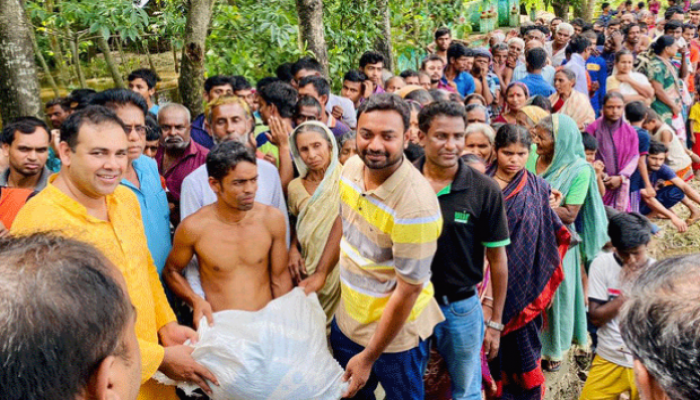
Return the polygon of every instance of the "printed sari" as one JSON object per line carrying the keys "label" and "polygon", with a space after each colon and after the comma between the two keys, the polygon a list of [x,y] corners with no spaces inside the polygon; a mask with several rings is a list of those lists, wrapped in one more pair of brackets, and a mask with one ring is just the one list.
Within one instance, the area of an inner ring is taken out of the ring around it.
{"label": "printed sari", "polygon": [[598,140],[598,148],[597,159],[603,161],[605,168],[605,173],[609,176],[622,176],[622,185],[614,190],[607,190],[603,200],[604,204],[620,211],[630,211],[630,184],[629,179],[638,166],[639,153],[638,136],[634,128],[621,119],[613,123],[608,122],[602,117],[586,128],[586,131]]}
{"label": "printed sari", "polygon": [[[541,369],[541,345],[539,333],[543,312],[550,303],[557,289],[564,278],[562,263],[570,242],[570,234],[549,204],[550,187],[544,180],[523,169],[503,191],[512,243],[506,247],[509,275],[506,301],[503,312],[504,328],[498,356],[489,363],[490,370],[497,383],[499,397],[537,400],[541,399],[544,375]],[[489,172],[492,177],[495,173],[496,168],[492,167]]]}
{"label": "printed sari", "polygon": [[[595,112],[592,107],[589,97],[582,93],[572,88],[572,91],[568,99],[567,99],[559,110],[553,112],[566,115],[570,117],[576,122],[578,127],[582,130],[587,126],[595,121]],[[559,93],[555,93],[549,98],[552,105],[557,104],[561,99]]]}
{"label": "printed sari", "polygon": [[[655,54],[648,65],[647,76],[650,81],[656,81],[661,84],[665,93],[672,101],[678,105],[682,105],[681,88],[680,80],[677,74],[676,68],[668,61],[662,59]],[[652,102],[651,107],[661,118],[665,122],[671,126],[674,115],[669,106],[657,98]]]}
{"label": "printed sari", "polygon": [[[296,229],[297,238],[301,248],[301,253],[308,274],[312,274],[316,270],[334,222],[339,214],[338,205],[340,201],[339,184],[342,168],[338,160],[338,151],[336,142],[333,134],[325,125],[315,121],[310,121],[302,124],[294,130],[290,137],[290,148],[300,177],[290,182],[288,189],[288,202],[291,215],[297,216]],[[308,168],[300,157],[296,142],[296,138],[301,127],[315,126],[317,131],[322,131],[332,146],[330,154],[331,161],[323,179],[313,194],[309,194],[301,181],[308,174]],[[321,306],[326,314],[328,323],[331,321],[340,300],[339,268],[334,268],[332,273],[328,276],[325,286],[317,293]]]}
{"label": "printed sari", "polygon": [[552,187],[562,193],[562,204],[581,205],[576,222],[567,226],[573,237],[581,238],[578,245],[572,245],[563,260],[564,280],[556,293],[551,307],[547,309],[546,324],[541,336],[543,348],[542,357],[552,361],[561,361],[564,353],[570,349],[572,342],[583,344],[587,343],[587,321],[581,271],[582,255],[584,262],[589,263],[596,257],[608,239],[606,232],[608,222],[602,200],[598,190],[595,172],[592,167],[585,159],[585,153],[581,136],[575,121],[564,115],[554,114],[552,118],[554,145],[554,154],[551,164],[541,175]]}

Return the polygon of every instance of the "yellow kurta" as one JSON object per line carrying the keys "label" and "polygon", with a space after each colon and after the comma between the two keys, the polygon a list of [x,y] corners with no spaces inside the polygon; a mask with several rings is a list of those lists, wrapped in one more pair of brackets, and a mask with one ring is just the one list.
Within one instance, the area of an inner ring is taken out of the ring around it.
{"label": "yellow kurta", "polygon": [[[23,235],[39,232],[53,231],[90,244],[100,250],[124,275],[131,301],[137,311],[135,330],[139,342],[142,360],[141,387],[138,400],[160,400],[177,399],[174,387],[162,385],[151,379],[163,360],[165,350],[159,344],[157,331],[166,324],[177,320],[168,303],[155,266],[148,249],[137,198],[127,187],[119,186],[107,199],[109,222],[100,220],[87,214],[86,208],[62,192],[51,183],[47,187],[34,197],[21,209],[12,226],[11,233],[15,235]],[[49,178],[52,183],[56,176]]]}

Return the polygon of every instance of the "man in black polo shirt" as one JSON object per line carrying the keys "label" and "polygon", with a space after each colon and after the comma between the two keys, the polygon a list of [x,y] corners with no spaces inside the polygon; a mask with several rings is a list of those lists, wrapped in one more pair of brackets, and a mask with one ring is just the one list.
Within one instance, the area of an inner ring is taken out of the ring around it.
{"label": "man in black polo shirt", "polygon": [[[466,112],[461,104],[453,102],[436,102],[422,109],[419,115],[419,136],[426,156],[416,161],[416,165],[437,193],[444,222],[443,231],[438,241],[438,248],[432,263],[432,281],[435,288],[435,296],[447,320],[435,327],[436,348],[446,361],[453,387],[453,399],[480,399],[481,381],[480,351],[483,344],[489,360],[497,356],[502,328],[501,317],[506,295],[508,272],[505,246],[510,243],[506,214],[501,190],[494,181],[465,164],[460,157],[465,143]],[[493,296],[485,296],[486,324],[475,286],[484,278],[484,253],[489,261]]]}

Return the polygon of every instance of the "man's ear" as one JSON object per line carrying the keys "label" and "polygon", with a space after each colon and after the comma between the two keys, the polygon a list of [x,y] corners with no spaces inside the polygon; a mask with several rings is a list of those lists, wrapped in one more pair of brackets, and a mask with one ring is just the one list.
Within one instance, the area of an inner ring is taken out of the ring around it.
{"label": "man's ear", "polygon": [[116,368],[116,356],[110,355],[101,362],[91,378],[87,388],[86,389],[85,398],[99,400],[120,400],[120,396],[115,390],[118,372]]}
{"label": "man's ear", "polygon": [[636,385],[641,399],[650,400],[668,400],[668,398],[663,390],[659,385],[655,378],[651,376],[646,368],[640,360],[636,359],[635,358],[633,368],[635,376]]}
{"label": "man's ear", "polygon": [[70,166],[72,151],[69,146],[67,142],[63,141],[61,141],[60,143],[59,141],[58,151],[58,155],[61,161],[61,164],[66,166]]}
{"label": "man's ear", "polygon": [[210,100],[209,93],[206,91],[204,91],[203,94],[203,99],[208,103]]}
{"label": "man's ear", "polygon": [[10,145],[6,143],[3,143],[2,146],[2,150],[6,158],[9,157],[9,153]]}
{"label": "man's ear", "polygon": [[212,190],[215,194],[219,194],[221,190],[221,185],[220,181],[219,181],[213,177],[209,177],[208,180],[210,186]]}

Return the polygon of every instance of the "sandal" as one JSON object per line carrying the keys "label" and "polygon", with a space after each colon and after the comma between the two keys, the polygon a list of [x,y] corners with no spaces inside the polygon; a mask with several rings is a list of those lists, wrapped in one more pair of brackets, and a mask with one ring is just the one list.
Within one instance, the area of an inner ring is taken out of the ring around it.
{"label": "sandal", "polygon": [[558,361],[542,360],[542,369],[546,372],[551,372],[549,373],[557,372],[560,370],[562,362]]}

